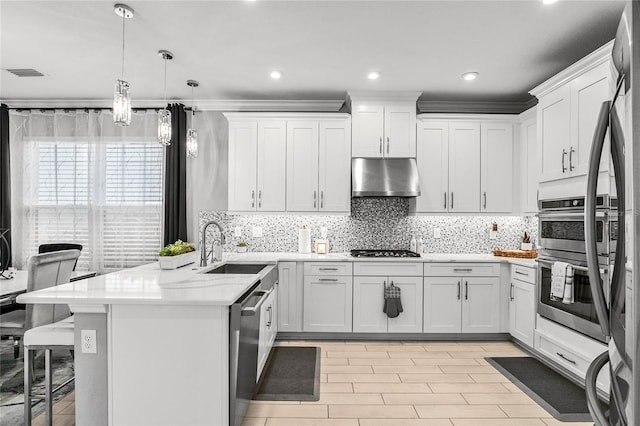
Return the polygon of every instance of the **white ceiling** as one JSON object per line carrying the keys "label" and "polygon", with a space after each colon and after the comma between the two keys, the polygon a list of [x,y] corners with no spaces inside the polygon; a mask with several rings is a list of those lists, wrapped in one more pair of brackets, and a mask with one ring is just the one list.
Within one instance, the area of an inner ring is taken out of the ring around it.
{"label": "white ceiling", "polygon": [[[345,99],[347,90],[423,91],[422,101],[459,101],[524,102],[531,100],[528,90],[613,38],[625,2],[617,0],[599,1],[561,0],[551,5],[543,5],[541,0],[501,1],[243,1],[124,1],[135,10],[134,18],[126,21],[126,54],[125,79],[130,82],[133,102],[163,100],[163,63],[157,54],[158,49],[172,50],[176,58],[167,65],[167,98],[190,101],[191,92],[185,81],[193,78],[201,83],[195,94],[197,100],[312,99],[322,100]],[[109,106],[115,79],[120,76],[122,20],[113,12],[113,1],[4,1],[0,1],[1,45],[0,98],[11,106],[35,105],[35,101],[58,106],[65,101]],[[38,78],[16,77],[5,70],[12,68],[34,68],[47,76]],[[480,77],[470,84],[459,77],[467,71],[479,71]],[[278,82],[269,78],[271,69],[280,69],[284,75]],[[372,69],[382,73],[378,81],[369,81],[366,76]]]}

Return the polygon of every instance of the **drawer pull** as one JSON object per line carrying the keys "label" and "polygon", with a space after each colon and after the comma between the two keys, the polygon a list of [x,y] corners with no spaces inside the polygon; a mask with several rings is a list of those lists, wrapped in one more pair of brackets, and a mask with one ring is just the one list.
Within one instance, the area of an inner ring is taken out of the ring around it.
{"label": "drawer pull", "polygon": [[521,275],[528,276],[529,274],[525,272],[522,272],[518,270],[515,271],[516,274]]}
{"label": "drawer pull", "polygon": [[472,272],[473,269],[471,268],[454,268],[453,271],[456,272]]}
{"label": "drawer pull", "polygon": [[320,278],[319,281],[324,282],[336,282],[339,280],[336,278]]}
{"label": "drawer pull", "polygon": [[570,359],[563,354],[559,352],[556,352],[557,355],[561,358],[567,361],[572,364],[576,365],[577,364],[576,361]]}
{"label": "drawer pull", "polygon": [[320,267],[319,270],[322,271],[336,271],[339,269],[335,267]]}

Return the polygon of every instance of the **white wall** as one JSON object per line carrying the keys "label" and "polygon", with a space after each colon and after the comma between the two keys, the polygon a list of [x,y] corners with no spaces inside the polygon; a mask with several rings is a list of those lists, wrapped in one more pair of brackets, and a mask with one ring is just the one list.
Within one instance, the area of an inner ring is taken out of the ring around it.
{"label": "white wall", "polygon": [[199,212],[215,210],[227,211],[228,149],[228,122],[221,112],[205,111],[196,113],[196,129],[198,133],[198,145],[199,153],[197,158],[187,158],[187,204],[188,228],[187,233],[188,241],[195,242],[199,241]]}

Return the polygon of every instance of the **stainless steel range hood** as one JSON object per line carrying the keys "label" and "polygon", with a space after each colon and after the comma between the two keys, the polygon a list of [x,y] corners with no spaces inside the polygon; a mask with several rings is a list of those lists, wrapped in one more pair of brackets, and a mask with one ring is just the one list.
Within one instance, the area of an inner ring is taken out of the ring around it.
{"label": "stainless steel range hood", "polygon": [[419,175],[415,158],[387,158],[383,159],[371,158],[352,158],[352,197],[415,197],[420,195]]}

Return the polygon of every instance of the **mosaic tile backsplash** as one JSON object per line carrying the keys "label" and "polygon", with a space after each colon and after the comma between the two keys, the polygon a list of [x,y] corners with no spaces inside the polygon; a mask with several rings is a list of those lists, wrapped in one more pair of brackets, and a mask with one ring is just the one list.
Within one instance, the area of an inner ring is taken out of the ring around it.
{"label": "mosaic tile backsplash", "polygon": [[[537,242],[537,218],[516,216],[421,216],[409,214],[409,204],[406,199],[398,198],[377,199],[373,198],[352,199],[351,215],[259,215],[255,214],[231,215],[224,211],[210,211],[200,212],[200,229],[207,220],[216,220],[223,226],[227,238],[224,251],[236,251],[236,244],[241,241],[248,243],[251,252],[298,252],[298,231],[304,224],[311,230],[312,242],[321,237],[321,227],[326,227],[331,252],[344,252],[354,249],[409,249],[411,237],[424,239],[424,253],[490,253],[494,249],[519,249],[522,235],[525,231],[531,235],[533,243]],[[251,238],[253,227],[262,227],[263,238]],[[493,223],[498,225],[497,239],[489,239],[490,230]],[[216,230],[211,227],[208,236],[208,241],[219,238]],[[235,227],[242,227],[243,237],[234,237]],[[433,238],[435,227],[440,229],[440,238]]]}

